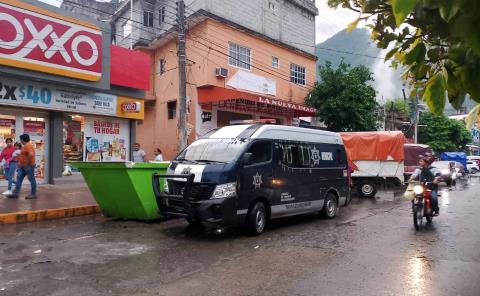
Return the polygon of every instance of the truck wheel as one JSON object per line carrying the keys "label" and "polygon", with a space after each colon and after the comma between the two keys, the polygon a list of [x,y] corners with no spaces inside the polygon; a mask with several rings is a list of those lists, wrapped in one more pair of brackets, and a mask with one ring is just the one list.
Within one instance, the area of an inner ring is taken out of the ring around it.
{"label": "truck wheel", "polygon": [[332,219],[336,216],[338,209],[338,204],[336,196],[332,193],[328,193],[325,199],[323,210],[322,210],[321,214],[324,218],[328,219]]}
{"label": "truck wheel", "polygon": [[446,185],[450,187],[452,184],[452,180],[448,180],[447,182],[446,180]]}
{"label": "truck wheel", "polygon": [[247,218],[246,225],[248,233],[252,235],[257,235],[261,234],[264,230],[267,222],[267,214],[265,206],[263,202],[258,201],[252,206],[247,215]]}
{"label": "truck wheel", "polygon": [[476,174],[477,173],[477,169],[475,168],[471,168],[470,170],[471,174]]}
{"label": "truck wheel", "polygon": [[363,197],[373,197],[377,193],[377,189],[375,184],[372,182],[362,182],[358,187],[358,193]]}

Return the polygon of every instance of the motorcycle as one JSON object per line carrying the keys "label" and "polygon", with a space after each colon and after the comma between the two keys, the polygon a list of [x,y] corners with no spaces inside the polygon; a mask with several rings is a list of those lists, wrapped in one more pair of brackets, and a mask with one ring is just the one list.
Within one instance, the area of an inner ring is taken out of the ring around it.
{"label": "motorcycle", "polygon": [[431,196],[432,190],[428,189],[429,183],[422,183],[418,182],[413,189],[415,195],[412,201],[412,205],[413,219],[415,229],[418,231],[423,224],[423,217],[425,217],[427,222],[431,223],[433,219],[433,210],[431,204]]}

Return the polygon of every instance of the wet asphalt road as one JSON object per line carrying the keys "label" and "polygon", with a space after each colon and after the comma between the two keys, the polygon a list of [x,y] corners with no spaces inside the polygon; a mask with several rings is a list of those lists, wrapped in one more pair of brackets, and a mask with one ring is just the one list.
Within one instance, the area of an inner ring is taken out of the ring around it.
{"label": "wet asphalt road", "polygon": [[459,183],[454,190],[444,189],[440,198],[441,216],[435,219],[433,224],[418,232],[413,229],[410,204],[400,198],[355,199],[347,209],[342,207],[336,220],[321,220],[315,214],[271,222],[265,234],[250,238],[237,230],[218,235],[188,228],[183,220],[175,220],[153,224],[104,220],[98,216],[24,225],[0,227],[0,295],[245,295],[480,295],[480,185],[480,178],[472,178]]}

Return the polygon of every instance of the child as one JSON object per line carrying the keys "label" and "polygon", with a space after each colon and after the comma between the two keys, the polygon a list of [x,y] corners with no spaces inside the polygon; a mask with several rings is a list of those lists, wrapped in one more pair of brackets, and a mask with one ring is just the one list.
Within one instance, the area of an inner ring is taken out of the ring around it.
{"label": "child", "polygon": [[14,180],[15,180],[15,175],[17,168],[18,160],[21,150],[21,144],[17,142],[14,145],[14,150],[9,161],[8,176],[7,181],[8,179],[8,190],[2,194],[7,195],[12,194],[12,185],[16,183]]}

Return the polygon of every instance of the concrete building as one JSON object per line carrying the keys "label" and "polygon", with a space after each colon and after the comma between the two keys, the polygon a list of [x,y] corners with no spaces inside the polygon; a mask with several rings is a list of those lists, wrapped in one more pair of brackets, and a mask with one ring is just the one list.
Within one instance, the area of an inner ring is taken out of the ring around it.
{"label": "concrete building", "polygon": [[[250,0],[246,1],[232,0],[186,0],[186,16],[202,10],[227,20],[257,33],[312,54],[315,54],[315,17],[318,13],[314,0]],[[176,23],[176,0],[134,0],[133,21],[129,23],[130,15],[130,1],[125,1],[121,3],[119,8],[113,19],[116,27],[118,45],[128,47],[132,41],[134,46],[148,46],[152,40],[171,28]]]}
{"label": "concrete building", "polygon": [[63,0],[60,7],[76,15],[80,15],[86,17],[93,18],[99,21],[104,21],[109,22],[112,16],[118,8],[119,4],[119,0],[112,0],[108,2],[104,1],[88,0]]}
{"label": "concrete building", "polygon": [[[314,115],[316,110],[303,105],[304,99],[314,84],[316,71],[314,50],[315,40],[315,27],[314,18],[317,13],[314,1],[284,0],[256,0],[248,1],[226,0],[185,1],[188,27],[186,46],[187,56],[187,85],[189,144],[213,128],[227,125],[236,120],[246,120],[275,119],[278,124],[292,124],[294,118]],[[117,45],[139,49],[151,56],[151,88],[145,96],[145,120],[137,122],[137,140],[142,144],[149,158],[153,158],[154,148],[161,148],[165,159],[172,159],[178,151],[178,79],[176,46],[175,13],[175,1],[134,1],[133,21],[130,21],[130,4],[124,1],[111,21],[115,25]]]}

